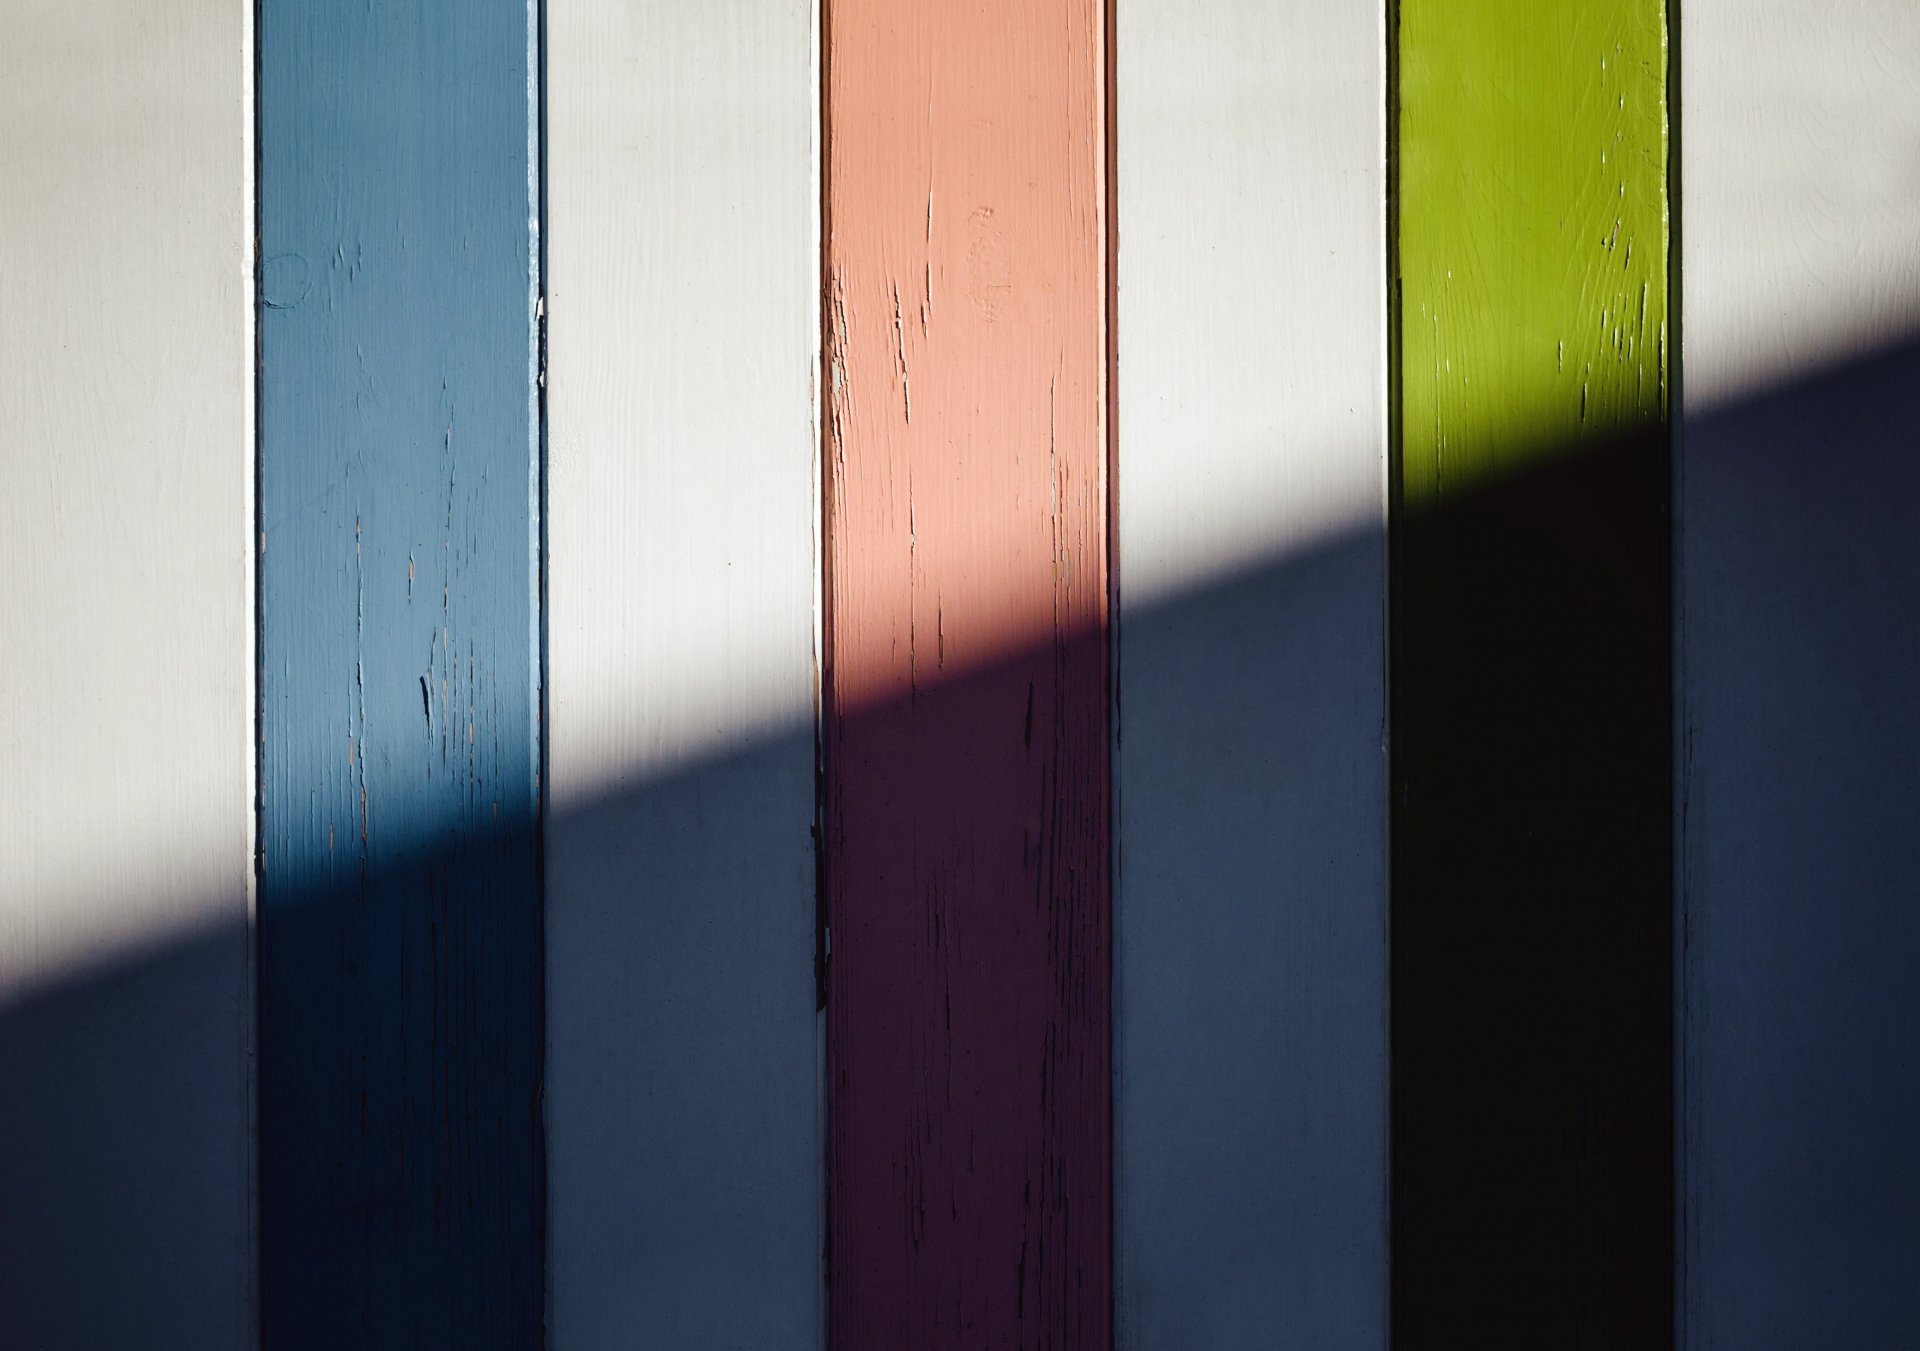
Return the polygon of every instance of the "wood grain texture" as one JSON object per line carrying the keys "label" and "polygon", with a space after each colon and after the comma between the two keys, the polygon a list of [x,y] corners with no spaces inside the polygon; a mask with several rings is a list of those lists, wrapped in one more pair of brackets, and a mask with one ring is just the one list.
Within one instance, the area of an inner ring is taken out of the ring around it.
{"label": "wood grain texture", "polygon": [[1920,730],[1912,689],[1920,661],[1920,574],[1910,556],[1920,529],[1920,471],[1912,428],[1920,349],[1920,9],[1897,0],[1830,5],[1807,0],[1691,0],[1681,7],[1683,407],[1676,492],[1683,946],[1683,1343],[1694,1351],[1906,1344],[1920,1325],[1920,1164],[1911,1143],[1920,1109],[1920,998],[1915,998]]}
{"label": "wood grain texture", "polygon": [[1400,0],[1396,38],[1399,471],[1392,584],[1394,1337],[1399,1346],[1664,1346],[1672,1337],[1670,624],[1667,425],[1666,41],[1664,0],[1595,0],[1545,7],[1504,0]]}
{"label": "wood grain texture", "polygon": [[261,1135],[264,1337],[278,1351],[303,1346],[526,1348],[540,1338],[543,1283],[539,1149],[540,937],[535,828],[537,730],[534,82],[532,13],[526,0],[441,0],[335,8],[272,0],[260,9],[260,159]]}
{"label": "wood grain texture", "polygon": [[813,16],[805,0],[639,6],[599,0],[549,9],[549,679],[551,812],[546,835],[551,1345],[560,1350],[636,1345],[715,1350],[817,1346],[820,1325],[821,1173],[815,973],[814,734],[818,476],[814,439],[818,328],[817,92]]}
{"label": "wood grain texture", "polygon": [[237,1351],[253,1344],[249,919],[252,840],[250,7],[218,0],[155,6],[124,0],[16,0],[0,12],[0,433],[0,1041],[0,1343],[10,1347],[112,1348],[149,1344]]}
{"label": "wood grain texture", "polygon": [[1679,17],[1683,108],[1678,149],[1686,194],[1682,259],[1687,340],[1685,386],[1688,409],[1715,407],[1906,340],[1920,324],[1920,183],[1914,168],[1920,101],[1920,27],[1912,7],[1897,0],[1852,0],[1846,5],[1784,0],[1741,6],[1722,0],[1699,0]]}
{"label": "wood grain texture", "polygon": [[1426,0],[1400,4],[1398,270],[1403,290],[1400,390],[1404,445],[1402,490],[1413,504],[1440,500],[1591,439],[1662,419],[1666,401],[1666,53],[1664,6],[1655,0],[1599,0],[1547,9],[1507,0],[1445,6]]}
{"label": "wood grain texture", "polygon": [[1385,61],[1380,7],[1220,0],[1118,0],[1117,23],[1118,432],[1115,993],[1116,1297],[1121,1345],[1133,1348],[1385,1347],[1387,1334],[1386,715]]}
{"label": "wood grain texture", "polygon": [[1106,1346],[1109,1340],[1108,773],[1105,366],[1106,224],[1103,12],[1096,0],[946,6],[925,0],[836,0],[826,14],[827,640],[824,717],[829,1149],[829,1330],[834,1347]]}

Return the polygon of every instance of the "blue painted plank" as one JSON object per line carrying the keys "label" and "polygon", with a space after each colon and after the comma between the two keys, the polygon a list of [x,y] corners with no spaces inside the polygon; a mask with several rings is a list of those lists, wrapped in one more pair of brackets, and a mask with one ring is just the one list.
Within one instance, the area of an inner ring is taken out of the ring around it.
{"label": "blue painted plank", "polygon": [[529,0],[377,0],[353,7],[264,0],[259,17],[261,877],[261,1200],[264,1336],[269,1347],[534,1347],[541,1333],[540,898],[536,837],[538,732],[537,525],[535,30]]}

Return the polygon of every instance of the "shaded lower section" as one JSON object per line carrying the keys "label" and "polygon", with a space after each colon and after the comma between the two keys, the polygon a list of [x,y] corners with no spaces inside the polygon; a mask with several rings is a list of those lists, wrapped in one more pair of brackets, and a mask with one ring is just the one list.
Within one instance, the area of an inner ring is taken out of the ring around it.
{"label": "shaded lower section", "polygon": [[781,729],[667,772],[636,776],[592,800],[568,802],[548,822],[546,919],[549,960],[546,1113],[549,1172],[549,1344],[558,1351],[655,1345],[685,1351],[816,1347],[820,1320],[820,1180],[813,823],[815,737],[804,725]]}
{"label": "shaded lower section", "polygon": [[1381,1351],[1387,1336],[1387,1021],[1384,544],[1378,527],[1342,536],[1166,604],[1130,608],[1120,620],[1114,1084],[1118,1344],[1128,1351],[1258,1351],[1291,1344],[1323,1351]]}
{"label": "shaded lower section", "polygon": [[447,833],[366,869],[344,859],[338,875],[263,882],[260,945],[260,1165],[263,1335],[272,1351],[339,1346],[433,1348],[538,1346],[543,1308],[540,1024],[542,1007],[538,872],[531,829]]}
{"label": "shaded lower section", "polygon": [[216,919],[93,966],[61,972],[47,987],[24,995],[0,989],[0,1078],[6,1101],[0,1112],[0,1347],[96,1351],[139,1346],[232,1349],[256,1344],[252,1300],[257,1257],[249,1234],[252,1108],[248,1040],[252,1022],[244,884],[193,909]]}
{"label": "shaded lower section", "polygon": [[1540,467],[1397,520],[1392,565],[1392,964],[1393,1322],[1396,1347],[1655,1348],[1671,1344],[1673,1280],[1669,498],[1665,427],[1650,427],[1635,439],[1535,458]]}
{"label": "shaded lower section", "polygon": [[1920,703],[1914,696],[1920,665],[1920,464],[1909,427],[1920,378],[1920,348],[1911,335],[1880,353],[1687,419],[1679,478],[1685,935],[1685,1322],[1688,1346],[1699,1351],[1784,1351],[1805,1346],[1888,1347],[1912,1344],[1920,1316],[1920,1154],[1914,1147],[1920,1112],[1920,832]]}
{"label": "shaded lower section", "polygon": [[1109,920],[1108,756],[1105,633],[1074,636],[867,708],[828,708],[824,814],[830,956],[827,965],[829,1160],[829,1345],[847,1351],[1021,1346],[1103,1351],[1110,1339]]}

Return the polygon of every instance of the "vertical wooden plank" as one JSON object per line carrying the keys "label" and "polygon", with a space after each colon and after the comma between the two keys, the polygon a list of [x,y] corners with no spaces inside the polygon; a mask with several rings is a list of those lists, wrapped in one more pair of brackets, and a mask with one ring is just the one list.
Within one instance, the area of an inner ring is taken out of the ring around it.
{"label": "vertical wooden plank", "polygon": [[1672,1331],[1670,724],[1667,405],[1665,0],[1590,0],[1545,7],[1512,0],[1400,0],[1396,40],[1399,465],[1392,590],[1394,1331],[1400,1346],[1670,1346]]}
{"label": "vertical wooden plank", "polygon": [[1109,1342],[1108,903],[1104,17],[1098,0],[994,1],[961,7],[920,0],[837,0],[826,13],[828,427],[824,837],[828,918],[829,1330],[834,1347],[1104,1346]]}
{"label": "vertical wooden plank", "polygon": [[563,1350],[634,1345],[683,1348],[807,1347],[818,1341],[821,1241],[813,851],[817,465],[813,439],[818,340],[817,92],[813,13],[806,0],[638,6],[594,0],[550,11],[549,466],[550,817],[546,835],[552,1345]]}
{"label": "vertical wooden plank", "polygon": [[1920,528],[1920,469],[1912,426],[1920,356],[1920,9],[1898,0],[1831,5],[1808,0],[1690,0],[1680,8],[1684,416],[1676,481],[1683,952],[1684,1344],[1692,1349],[1899,1345],[1920,1325],[1920,1168],[1912,1143],[1920,1106],[1920,1000],[1913,992],[1920,923],[1913,901],[1920,860],[1912,824],[1920,807],[1920,724],[1912,691],[1920,660],[1920,573],[1910,559]]}
{"label": "vertical wooden plank", "polygon": [[152,1344],[235,1351],[252,1344],[250,887],[252,750],[250,42],[249,6],[217,0],[157,6],[115,0],[27,1],[0,9],[0,371],[0,1016],[0,1345],[97,1348]]}
{"label": "vertical wooden plank", "polygon": [[540,938],[536,852],[536,528],[534,31],[528,0],[445,0],[338,7],[270,0],[260,8],[261,951],[263,1328],[271,1347],[529,1347],[542,1335],[539,1085]]}
{"label": "vertical wooden plank", "polygon": [[1382,7],[1224,0],[1118,0],[1118,445],[1117,830],[1115,1001],[1116,1280],[1121,1343],[1138,1348],[1385,1347],[1387,1303],[1385,581],[1385,62]]}

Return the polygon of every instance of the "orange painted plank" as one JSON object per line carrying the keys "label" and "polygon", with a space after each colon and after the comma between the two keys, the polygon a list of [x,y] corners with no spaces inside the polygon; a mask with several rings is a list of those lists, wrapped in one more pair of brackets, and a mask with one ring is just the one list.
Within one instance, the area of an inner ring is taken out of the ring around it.
{"label": "orange painted plank", "polygon": [[1104,13],[1099,0],[834,0],[826,16],[827,330],[825,825],[829,1111],[829,1333],[834,1348],[1108,1346],[1110,1245],[1106,123]]}

